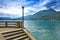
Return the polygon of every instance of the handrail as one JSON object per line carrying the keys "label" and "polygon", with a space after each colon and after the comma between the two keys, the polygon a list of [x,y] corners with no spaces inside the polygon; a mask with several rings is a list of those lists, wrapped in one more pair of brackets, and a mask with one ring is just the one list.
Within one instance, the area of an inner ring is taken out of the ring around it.
{"label": "handrail", "polygon": [[24,22],[20,21],[22,22],[18,21],[0,21],[0,27],[17,27],[18,28],[22,27],[22,23]]}

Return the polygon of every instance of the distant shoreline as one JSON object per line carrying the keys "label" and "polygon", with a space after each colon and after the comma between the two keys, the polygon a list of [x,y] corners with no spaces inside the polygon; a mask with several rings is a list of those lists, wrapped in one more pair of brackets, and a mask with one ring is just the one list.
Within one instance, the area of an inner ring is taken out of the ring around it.
{"label": "distant shoreline", "polygon": [[[26,20],[60,20],[60,19],[23,19]],[[1,21],[24,21],[22,20],[0,20]]]}
{"label": "distant shoreline", "polygon": [[17,22],[15,21],[19,22],[20,21],[21,22],[23,20],[0,20],[1,21],[14,21]]}

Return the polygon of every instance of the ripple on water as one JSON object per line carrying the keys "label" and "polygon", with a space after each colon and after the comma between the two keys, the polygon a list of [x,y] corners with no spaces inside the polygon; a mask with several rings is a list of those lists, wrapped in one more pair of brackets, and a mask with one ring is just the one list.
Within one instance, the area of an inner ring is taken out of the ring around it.
{"label": "ripple on water", "polygon": [[27,28],[27,31],[28,29],[37,40],[60,40],[60,21],[56,21],[55,19],[55,21],[51,20],[52,21],[48,20],[50,21],[45,20],[43,21],[44,20],[40,21],[42,20],[36,21],[34,21],[30,20],[32,21],[28,20],[30,21],[25,21],[25,28]]}

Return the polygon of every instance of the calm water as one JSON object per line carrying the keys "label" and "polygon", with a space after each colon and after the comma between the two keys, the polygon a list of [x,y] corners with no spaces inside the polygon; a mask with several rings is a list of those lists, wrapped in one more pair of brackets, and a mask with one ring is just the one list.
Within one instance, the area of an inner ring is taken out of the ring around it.
{"label": "calm water", "polygon": [[36,39],[37,40],[60,40],[60,21],[58,20],[25,20],[25,25],[24,23],[26,29],[27,28],[32,34]]}

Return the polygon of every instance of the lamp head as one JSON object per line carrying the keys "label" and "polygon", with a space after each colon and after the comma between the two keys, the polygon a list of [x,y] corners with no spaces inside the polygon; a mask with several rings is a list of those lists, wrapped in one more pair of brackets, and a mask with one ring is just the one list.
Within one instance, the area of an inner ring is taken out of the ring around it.
{"label": "lamp head", "polygon": [[24,8],[24,6],[21,7]]}

